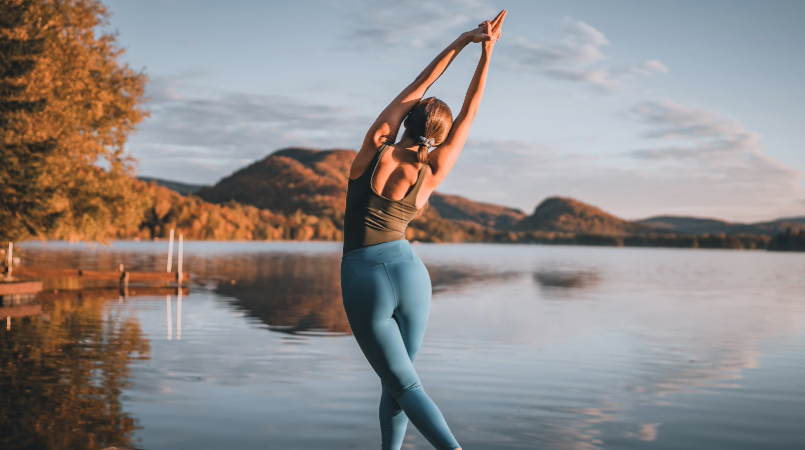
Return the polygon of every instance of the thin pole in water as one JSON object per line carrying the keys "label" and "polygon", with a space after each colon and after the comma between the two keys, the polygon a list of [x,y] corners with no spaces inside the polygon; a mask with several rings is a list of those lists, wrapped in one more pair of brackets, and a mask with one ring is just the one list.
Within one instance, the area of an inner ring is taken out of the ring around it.
{"label": "thin pole in water", "polygon": [[13,260],[12,256],[13,250],[13,242],[9,242],[8,250],[7,255],[7,262],[6,264],[7,268],[6,272],[6,276],[10,278],[11,277],[12,269],[12,264]]}
{"label": "thin pole in water", "polygon": [[173,249],[174,237],[174,231],[173,227],[170,231],[169,244],[169,250],[167,264],[167,272],[169,273],[171,272],[172,264]]}
{"label": "thin pole in water", "polygon": [[178,271],[177,275],[178,285],[179,289],[181,289],[183,278],[183,234],[179,232],[179,237],[178,260]]}

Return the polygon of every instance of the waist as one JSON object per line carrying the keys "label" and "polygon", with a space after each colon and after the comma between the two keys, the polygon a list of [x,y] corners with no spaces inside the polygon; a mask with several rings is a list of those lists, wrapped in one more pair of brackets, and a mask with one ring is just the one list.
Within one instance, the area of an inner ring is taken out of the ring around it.
{"label": "waist", "polygon": [[414,251],[410,243],[405,239],[401,239],[364,247],[348,252],[342,256],[341,265],[341,277],[342,285],[344,285],[355,276],[374,267],[384,264],[406,262],[410,262],[424,265],[419,257]]}
{"label": "waist", "polygon": [[361,214],[360,211],[347,210],[344,219],[344,245],[343,249],[345,255],[359,249],[382,244],[391,241],[405,240],[405,231],[408,223],[382,214],[379,214],[375,211],[369,214]]}
{"label": "waist", "polygon": [[399,239],[378,244],[366,246],[345,253],[342,257],[342,261],[362,261],[382,263],[386,263],[401,260],[405,260],[417,258],[410,243],[405,239]]}

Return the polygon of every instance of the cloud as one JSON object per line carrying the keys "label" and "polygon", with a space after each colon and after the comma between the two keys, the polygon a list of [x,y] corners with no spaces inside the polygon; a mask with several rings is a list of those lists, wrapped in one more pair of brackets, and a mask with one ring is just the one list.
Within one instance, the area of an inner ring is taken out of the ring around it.
{"label": "cloud", "polygon": [[439,191],[464,196],[476,200],[518,207],[530,214],[538,202],[548,196],[563,195],[574,197],[625,218],[640,218],[664,214],[689,215],[748,221],[761,220],[774,217],[803,215],[802,173],[785,165],[764,153],[760,135],[745,129],[743,124],[716,111],[683,105],[668,101],[642,102],[629,109],[623,116],[647,126],[641,137],[659,145],[623,152],[605,153],[589,147],[581,151],[531,142],[470,139],[453,171]]}
{"label": "cloud", "polygon": [[384,47],[399,45],[413,47],[424,47],[438,41],[458,27],[473,28],[485,18],[492,18],[497,11],[478,0],[444,0],[437,2],[426,0],[399,0],[395,1],[360,1],[356,9],[362,12],[357,14],[353,32],[345,36],[349,40]]}
{"label": "cloud", "polygon": [[655,74],[661,74],[668,73],[669,71],[668,67],[664,65],[664,64],[657,60],[648,60],[640,64],[629,67],[628,71],[634,74],[647,76]]}
{"label": "cloud", "polygon": [[[511,41],[501,47],[501,66],[514,71],[541,74],[553,79],[585,83],[602,92],[618,92],[623,90],[623,82],[631,77],[653,75],[667,73],[669,69],[658,60],[649,60],[636,64],[615,66],[608,64],[602,48],[611,44],[604,33],[589,24],[566,16],[560,23],[560,38],[553,42],[541,43],[533,42],[523,37],[510,37]],[[446,0],[439,2],[424,0],[359,2],[356,8],[360,13],[353,15],[355,19],[353,30],[344,36],[348,41],[361,44],[361,50],[367,45],[382,48],[397,46],[419,48],[444,44],[446,35],[454,35],[459,27],[469,30],[486,17],[491,17],[498,11],[479,0]]]}
{"label": "cloud", "polygon": [[764,154],[760,134],[746,130],[743,124],[736,120],[728,118],[715,111],[697,107],[690,107],[668,100],[643,102],[631,108],[626,115],[636,121],[649,125],[650,129],[643,133],[643,137],[669,142],[669,145],[631,151],[632,155],[637,158],[655,160],[674,161],[686,164],[690,162],[707,163],[706,170],[718,168],[741,169],[747,173],[759,170],[765,171],[772,175],[794,180],[798,171],[787,167]]}
{"label": "cloud", "polygon": [[650,127],[642,135],[645,139],[667,142],[663,145],[630,151],[628,155],[656,171],[660,177],[677,177],[687,185],[676,190],[696,190],[714,204],[754,205],[759,208],[794,204],[804,196],[800,183],[802,173],[785,165],[764,153],[760,134],[746,130],[743,124],[716,111],[698,107],[686,106],[669,100],[641,102],[627,111],[625,116]]}
{"label": "cloud", "polygon": [[600,91],[615,92],[622,90],[622,83],[625,78],[636,75],[646,76],[668,72],[668,68],[658,60],[649,60],[642,63],[625,67],[613,67],[606,63],[608,59],[602,51],[603,47],[611,44],[603,33],[587,23],[565,16],[560,25],[561,37],[558,41],[543,43],[536,43],[522,37],[514,40],[514,45],[504,52],[504,65],[511,70],[544,74],[550,78],[587,83]]}
{"label": "cloud", "polygon": [[331,147],[359,142],[362,128],[371,120],[360,116],[350,109],[297,101],[285,96],[217,91],[197,87],[191,82],[197,75],[168,78],[157,78],[149,87],[151,117],[130,141],[129,147],[140,162],[140,172],[146,175],[197,182],[201,181],[210,183],[231,172],[284,146]]}

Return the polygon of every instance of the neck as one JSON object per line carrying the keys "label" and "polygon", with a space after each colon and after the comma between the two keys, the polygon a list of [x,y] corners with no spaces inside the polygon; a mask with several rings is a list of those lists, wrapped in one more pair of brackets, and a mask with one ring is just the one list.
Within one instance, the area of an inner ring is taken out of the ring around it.
{"label": "neck", "polygon": [[402,136],[404,137],[396,144],[407,149],[417,151],[419,147],[419,145],[414,139],[407,135]]}

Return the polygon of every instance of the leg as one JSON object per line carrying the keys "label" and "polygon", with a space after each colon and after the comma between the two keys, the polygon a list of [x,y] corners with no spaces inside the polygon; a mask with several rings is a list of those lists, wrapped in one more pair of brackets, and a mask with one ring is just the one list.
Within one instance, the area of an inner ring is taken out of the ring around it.
{"label": "leg", "polygon": [[[429,312],[430,294],[428,289],[427,296],[418,297],[419,308],[412,308],[416,303],[406,302],[398,308],[394,316],[397,323],[410,360],[413,362],[420,348],[424,334]],[[382,450],[400,450],[402,445],[409,420],[401,406],[397,403],[388,387],[383,383],[379,411],[381,434]],[[395,268],[389,267],[388,269],[393,272]]]}
{"label": "leg", "polygon": [[402,445],[409,420],[402,408],[396,401],[388,388],[382,383],[382,391],[379,409],[379,415],[381,431],[381,450],[400,450]]}
{"label": "leg", "polygon": [[[400,264],[379,265],[356,276],[343,291],[344,306],[354,335],[367,359],[393,397],[411,421],[434,447],[440,450],[453,450],[459,447],[438,408],[426,394],[414,369],[400,328],[409,326],[423,334],[425,323],[420,319],[428,316],[414,302],[400,307],[398,317],[403,325],[398,325],[394,317],[399,301],[396,292],[400,290],[392,281],[392,277],[403,279],[416,279],[418,290],[407,285],[404,290],[411,293],[421,289],[426,277],[428,291],[427,306],[430,302],[430,282],[427,272],[417,274],[411,270],[419,270],[419,265],[398,263]],[[412,344],[412,350],[417,350],[422,337]]]}

